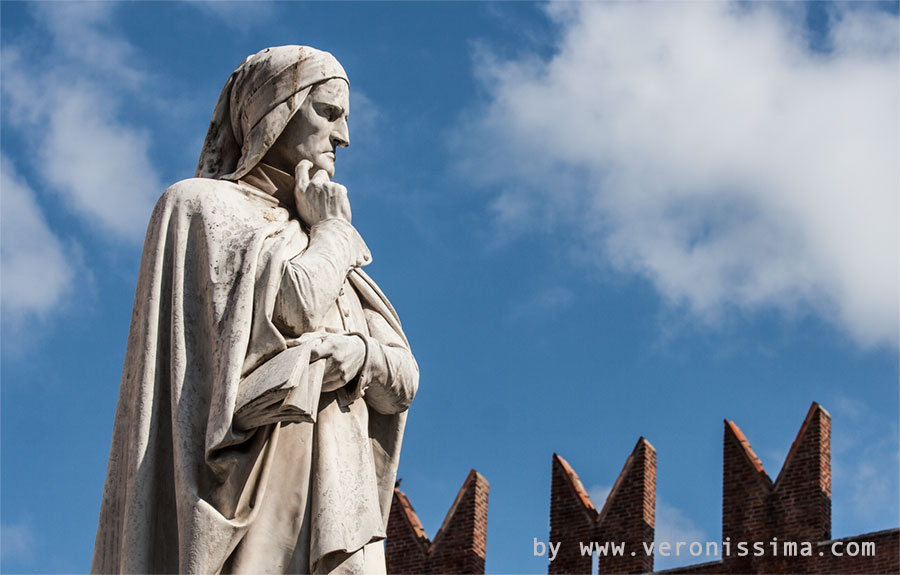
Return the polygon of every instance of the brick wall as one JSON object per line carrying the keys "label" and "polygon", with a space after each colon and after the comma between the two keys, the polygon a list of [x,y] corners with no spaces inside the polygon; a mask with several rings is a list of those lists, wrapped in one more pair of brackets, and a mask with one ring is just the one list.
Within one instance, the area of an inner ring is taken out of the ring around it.
{"label": "brick wall", "polygon": [[552,462],[551,483],[550,527],[549,541],[560,545],[559,551],[554,561],[549,563],[548,573],[555,574],[571,573],[576,574],[591,574],[591,558],[579,555],[579,542],[588,542],[592,540],[598,513],[592,503],[578,476],[565,460],[555,453]]}
{"label": "brick wall", "polygon": [[[831,540],[831,507],[830,414],[815,401],[810,407],[776,480],[772,481],[739,427],[733,421],[724,421],[723,458],[722,540],[731,543],[731,553],[722,559],[658,572],[667,574],[824,573],[900,573],[900,528]],[[582,556],[579,543],[626,542],[624,555],[598,558],[597,573],[648,573],[653,571],[653,556],[647,557],[642,543],[654,541],[656,468],[656,451],[642,436],[627,459],[602,508],[598,511],[572,467],[561,456],[553,454],[551,475],[550,542],[560,545],[555,559],[548,565],[548,573],[592,573],[592,556]],[[488,482],[473,469],[468,475],[436,536],[430,541],[405,493],[395,488],[385,544],[388,573],[484,573],[487,525]],[[807,543],[808,556],[790,557],[783,554],[783,542]],[[864,541],[875,543],[875,556],[851,555]],[[749,553],[741,558],[736,547],[738,542],[750,543]],[[756,558],[752,543],[763,542],[765,553]],[[773,538],[779,542],[777,555],[770,549]],[[834,555],[835,544],[844,556]]]}
{"label": "brick wall", "polygon": [[[746,438],[734,422],[725,420],[723,447],[723,477],[722,538],[732,543],[731,555],[717,561],[667,570],[662,573],[900,573],[900,529],[896,529],[861,535],[831,541],[831,507],[830,416],[824,408],[813,402],[775,481],[771,480]],[[835,541],[840,543],[840,550],[847,550],[847,545],[870,541],[875,543],[875,557],[835,556],[831,550]],[[738,556],[734,544],[741,542],[763,542],[765,554],[755,558],[752,546],[747,557]],[[789,557],[784,555],[783,544],[787,542],[810,543],[809,556]],[[778,555],[772,552],[771,543],[777,541]]]}
{"label": "brick wall", "polygon": [[554,453],[553,460],[551,486],[550,541],[560,545],[557,557],[549,564],[548,573],[591,573],[593,557],[582,555],[580,543],[588,544],[592,541],[603,542],[626,542],[624,557],[599,557],[599,572],[630,573],[642,573],[652,571],[653,559],[643,552],[643,543],[653,542],[655,515],[656,454],[652,445],[642,437],[638,441],[612,488],[602,509],[597,511],[575,472],[563,458]]}
{"label": "brick wall", "polygon": [[430,574],[444,573],[483,574],[486,551],[488,499],[489,485],[486,479],[474,470],[471,470],[433,540],[429,539],[409,500],[403,492],[395,488],[387,529],[385,545],[387,572],[391,574]]}
{"label": "brick wall", "polygon": [[[708,574],[776,573],[841,574],[893,574],[900,573],[900,529],[892,529],[834,540],[818,542],[810,547],[810,556],[792,557],[781,556],[777,557],[770,556],[764,561],[754,562],[754,571],[746,571],[743,567],[747,563],[733,560],[715,561],[657,572],[661,574],[674,575],[689,574],[693,575]],[[875,543],[875,555],[867,557],[847,555],[848,544],[870,542]],[[842,556],[832,554],[832,546],[835,542],[840,544],[839,550]]]}
{"label": "brick wall", "polygon": [[419,519],[407,497],[403,492],[395,487],[387,528],[387,537],[385,543],[387,573],[400,574],[425,573],[427,550],[430,545],[430,541]]}
{"label": "brick wall", "polygon": [[[830,443],[831,418],[826,410],[814,402],[809,409],[776,480],[772,481],[744,435],[734,421],[724,421],[723,463],[722,540],[730,542],[732,552],[722,559],[659,572],[671,574],[808,573],[900,573],[900,528],[831,541],[831,476]],[[656,473],[656,454],[652,446],[641,437],[616,481],[603,508],[598,513],[574,470],[564,459],[554,453],[551,479],[550,542],[561,544],[557,557],[548,567],[548,573],[591,573],[592,556],[581,556],[579,542],[626,542],[624,557],[598,557],[597,573],[644,573],[653,571],[653,557],[647,557],[640,543],[653,541]],[[850,554],[863,542],[875,543],[875,555],[868,557]],[[783,543],[798,542],[799,557],[785,557]],[[764,554],[756,558],[752,544],[758,542],[764,543]],[[738,542],[749,543],[749,551],[743,558],[737,547]],[[832,554],[832,546],[836,543],[843,556]],[[779,542],[777,554],[770,548],[773,539]],[[805,558],[799,544],[808,543]]]}
{"label": "brick wall", "polygon": [[[814,550],[812,558],[804,567],[808,568],[808,572],[822,574],[828,573],[855,574],[893,574],[900,573],[900,529],[887,530],[844,538],[833,541],[821,542]],[[875,542],[875,553],[874,557],[853,557],[847,554],[849,544],[854,542],[858,543],[867,542]],[[842,543],[840,551],[844,556],[833,556],[832,551],[832,546],[835,541]],[[785,569],[794,569],[795,565],[787,564]]]}

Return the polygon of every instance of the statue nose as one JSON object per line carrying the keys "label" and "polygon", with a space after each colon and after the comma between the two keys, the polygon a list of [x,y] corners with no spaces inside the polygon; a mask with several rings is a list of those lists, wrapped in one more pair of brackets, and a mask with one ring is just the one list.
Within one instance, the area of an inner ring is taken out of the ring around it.
{"label": "statue nose", "polygon": [[350,145],[349,130],[348,126],[345,120],[341,119],[335,126],[335,128],[332,133],[331,140],[333,147],[347,147]]}

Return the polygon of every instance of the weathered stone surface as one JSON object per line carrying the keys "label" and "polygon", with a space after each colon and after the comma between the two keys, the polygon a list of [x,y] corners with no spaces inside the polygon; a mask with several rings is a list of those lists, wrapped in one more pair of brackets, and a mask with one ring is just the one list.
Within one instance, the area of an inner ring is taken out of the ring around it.
{"label": "weathered stone surface", "polygon": [[[216,106],[195,177],[175,184],[162,195],[151,218],[143,252],[92,567],[93,572],[215,572],[376,573],[385,571],[383,546],[407,410],[418,386],[418,369],[393,307],[361,267],[371,262],[371,253],[352,223],[347,188],[334,181],[337,148],[349,146],[349,83],[342,67],[330,54],[302,46],[281,46],[251,56],[230,76]],[[310,351],[291,355],[317,364],[317,369],[273,369],[272,386],[253,384],[271,394],[272,417],[256,412],[257,425],[234,426],[235,404],[243,379],[289,348],[300,343]],[[289,405],[307,385],[322,386],[317,408],[300,423]]]}

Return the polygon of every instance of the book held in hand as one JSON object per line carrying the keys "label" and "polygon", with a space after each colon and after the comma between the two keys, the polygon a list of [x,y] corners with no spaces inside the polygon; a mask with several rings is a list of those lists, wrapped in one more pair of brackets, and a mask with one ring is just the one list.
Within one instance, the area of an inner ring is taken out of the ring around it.
{"label": "book held in hand", "polygon": [[311,349],[317,341],[310,341],[300,345],[286,349],[261,365],[240,382],[235,409],[234,424],[236,428],[246,430],[274,423],[291,423],[314,422],[316,416],[326,360],[322,359],[310,362]]}

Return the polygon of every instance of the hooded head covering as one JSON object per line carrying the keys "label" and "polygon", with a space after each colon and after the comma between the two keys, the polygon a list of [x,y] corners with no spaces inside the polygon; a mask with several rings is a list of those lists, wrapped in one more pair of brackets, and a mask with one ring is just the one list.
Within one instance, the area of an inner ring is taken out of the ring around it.
{"label": "hooded head covering", "polygon": [[303,102],[314,85],[337,77],[350,83],[340,63],[330,53],[304,46],[291,45],[269,48],[248,57],[228,79],[216,104],[197,167],[196,177],[237,180],[249,172],[265,155],[280,135]]}

